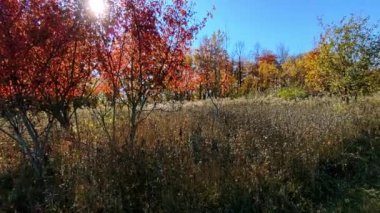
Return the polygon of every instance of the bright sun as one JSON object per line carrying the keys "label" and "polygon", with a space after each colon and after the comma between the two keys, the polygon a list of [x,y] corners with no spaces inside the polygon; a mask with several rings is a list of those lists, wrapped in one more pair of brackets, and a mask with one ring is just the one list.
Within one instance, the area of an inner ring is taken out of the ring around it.
{"label": "bright sun", "polygon": [[92,12],[97,16],[99,16],[103,14],[105,10],[106,4],[105,6],[104,0],[89,0],[89,5]]}

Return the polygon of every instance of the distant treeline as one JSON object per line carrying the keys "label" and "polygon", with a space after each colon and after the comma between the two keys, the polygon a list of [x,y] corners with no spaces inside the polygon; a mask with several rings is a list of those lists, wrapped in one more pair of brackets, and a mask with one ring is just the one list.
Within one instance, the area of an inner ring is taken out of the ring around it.
{"label": "distant treeline", "polygon": [[[368,94],[378,90],[380,83],[380,39],[378,29],[368,23],[370,19],[352,16],[342,20],[339,24],[323,25],[324,30],[316,47],[312,50],[303,54],[292,56],[284,45],[279,45],[276,52],[263,49],[258,45],[253,50],[246,50],[243,42],[237,43],[233,52],[230,56],[226,49],[226,33],[219,31],[215,32],[211,37],[205,37],[198,48],[187,58],[187,62],[193,69],[192,85],[183,94],[189,98],[189,90],[193,96],[201,99],[209,96],[218,97],[236,96],[282,88],[289,88],[289,90],[300,90],[309,95],[319,95],[332,94],[341,96],[345,101],[349,101],[351,97]],[[247,51],[252,52],[251,56],[247,57]]]}

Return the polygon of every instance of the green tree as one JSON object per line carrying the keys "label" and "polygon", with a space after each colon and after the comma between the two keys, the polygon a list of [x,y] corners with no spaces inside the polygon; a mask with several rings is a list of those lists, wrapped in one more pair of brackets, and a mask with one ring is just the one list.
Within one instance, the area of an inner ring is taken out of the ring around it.
{"label": "green tree", "polygon": [[348,103],[351,97],[357,97],[357,95],[369,93],[373,85],[368,81],[369,77],[376,68],[375,66],[379,58],[379,53],[373,50],[377,48],[374,41],[377,39],[377,30],[376,26],[370,26],[368,18],[355,17],[353,16],[348,19],[343,19],[339,25],[327,25],[323,34],[319,45],[320,53],[318,59],[318,64],[320,71],[328,76],[328,89],[329,91],[342,97],[342,99]]}

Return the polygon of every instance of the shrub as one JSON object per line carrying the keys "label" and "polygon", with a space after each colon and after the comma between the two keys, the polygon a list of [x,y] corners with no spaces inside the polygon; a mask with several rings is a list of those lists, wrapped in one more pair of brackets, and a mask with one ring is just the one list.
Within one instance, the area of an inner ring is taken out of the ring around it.
{"label": "shrub", "polygon": [[285,87],[287,88],[282,88],[278,91],[277,95],[281,98],[283,98],[287,100],[302,99],[304,99],[308,97],[308,93],[303,89],[298,87]]}

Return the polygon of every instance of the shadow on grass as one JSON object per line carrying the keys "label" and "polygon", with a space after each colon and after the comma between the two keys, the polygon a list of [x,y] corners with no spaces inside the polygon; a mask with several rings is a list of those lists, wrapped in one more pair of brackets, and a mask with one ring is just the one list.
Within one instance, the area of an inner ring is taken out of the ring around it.
{"label": "shadow on grass", "polygon": [[[284,169],[284,177],[280,178],[264,177],[257,173],[246,180],[241,180],[233,173],[236,169],[228,147],[218,147],[219,155],[200,147],[196,147],[196,154],[190,151],[194,146],[202,146],[204,138],[192,136],[196,143],[190,143],[188,148],[163,145],[153,150],[147,150],[141,147],[133,152],[112,154],[105,151],[100,153],[95,160],[72,170],[73,174],[64,177],[59,175],[51,176],[45,187],[41,187],[34,179],[30,169],[20,164],[15,170],[0,175],[0,210],[5,212],[56,211],[91,211],[136,212],[145,211],[174,212],[270,212],[274,211],[289,212],[331,211],[350,212],[374,212],[380,209],[380,135],[363,133],[359,137],[345,141],[341,149],[333,154],[319,159],[316,169],[312,170],[297,160],[297,156],[292,156],[294,162]],[[53,166],[56,172],[62,165],[56,162]],[[212,145],[210,150],[216,149]]]}

